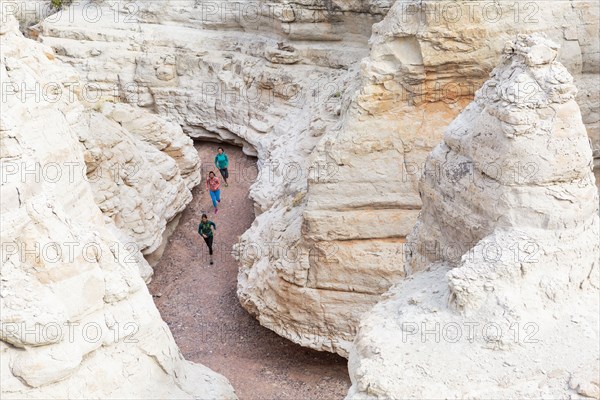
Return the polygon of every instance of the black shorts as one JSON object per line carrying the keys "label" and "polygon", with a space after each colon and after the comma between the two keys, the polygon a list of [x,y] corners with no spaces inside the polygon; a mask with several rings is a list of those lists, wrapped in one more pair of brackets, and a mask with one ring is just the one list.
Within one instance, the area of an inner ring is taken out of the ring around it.
{"label": "black shorts", "polygon": [[220,168],[219,170],[221,174],[224,179],[228,179],[229,175],[228,174],[228,169],[226,168]]}
{"label": "black shorts", "polygon": [[212,245],[213,243],[213,236],[207,236],[204,240],[206,243],[209,249],[209,255],[212,255],[213,253]]}

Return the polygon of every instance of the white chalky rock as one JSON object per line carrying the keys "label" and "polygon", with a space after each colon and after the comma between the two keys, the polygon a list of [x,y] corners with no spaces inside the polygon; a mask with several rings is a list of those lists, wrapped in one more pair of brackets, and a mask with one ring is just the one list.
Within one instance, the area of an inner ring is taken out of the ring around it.
{"label": "white chalky rock", "polygon": [[[599,304],[600,224],[598,212],[598,192],[592,171],[592,152],[575,98],[576,89],[564,67],[556,61],[557,46],[542,35],[520,35],[505,51],[504,59],[477,93],[474,101],[449,125],[440,144],[429,154],[420,187],[423,206],[416,226],[409,239],[409,275],[390,289],[383,299],[362,319],[350,356],[349,369],[353,383],[347,399],[428,398],[562,398],[594,395],[597,391],[599,340]],[[506,100],[503,89],[514,85],[514,76],[522,76],[540,88],[533,100],[519,96]],[[516,127],[516,135],[507,126]]]}
{"label": "white chalky rock", "polygon": [[[1,399],[46,398],[188,398],[234,399],[236,395],[226,379],[205,367],[185,361],[149,293],[141,274],[152,272],[137,246],[132,246],[130,225],[123,223],[121,232],[101,209],[112,196],[120,199],[113,217],[124,218],[135,212],[135,205],[149,200],[150,190],[165,190],[164,197],[151,211],[154,221],[145,225],[154,234],[159,234],[161,223],[184,205],[185,197],[197,178],[193,166],[199,161],[188,152],[189,139],[176,129],[160,133],[167,125],[158,118],[137,109],[106,106],[101,114],[85,106],[76,92],[65,84],[78,81],[72,68],[56,60],[51,49],[22,36],[14,17],[0,13],[0,78],[2,82],[2,112],[0,116],[1,225],[0,310],[0,395]],[[144,171],[139,176],[145,182],[137,184],[117,170],[94,181],[91,158],[97,162],[96,172],[107,165],[106,160],[139,162]],[[135,238],[142,244],[148,243],[143,235]],[[57,91],[40,93],[35,87]],[[130,120],[121,113],[129,113],[136,121]],[[98,191],[103,185],[114,190]]]}
{"label": "white chalky rock", "polygon": [[[39,26],[40,40],[55,49],[61,59],[73,65],[93,92],[110,97],[114,92],[133,105],[145,108],[180,126],[190,137],[241,144],[246,153],[258,156],[259,178],[250,191],[258,217],[238,245],[241,264],[238,289],[241,304],[267,327],[300,345],[347,355],[362,313],[367,312],[395,282],[405,277],[406,239],[417,219],[421,203],[417,186],[427,154],[440,142],[444,129],[463,110],[496,64],[505,43],[520,32],[544,32],[562,47],[558,51],[536,48],[528,57],[535,62],[556,56],[572,73],[579,91],[576,98],[598,159],[600,148],[598,73],[600,3],[596,1],[490,2],[422,0],[351,0],[287,2],[225,1],[164,0],[135,3],[136,9],[127,14],[125,2],[94,3],[86,9],[101,9],[100,19],[91,24],[83,15],[87,3],[75,4],[59,18],[48,18]],[[541,99],[536,85],[546,85],[516,73],[510,85],[499,88],[507,102],[520,99],[541,103],[571,95],[557,84]],[[121,212],[130,230],[147,229],[132,236],[151,251],[162,236],[153,231],[163,223],[150,224],[141,207]],[[520,113],[502,126],[508,136],[526,135],[533,114]],[[123,195],[104,200],[105,209],[116,212]],[[246,177],[232,162],[232,182]],[[561,83],[565,78],[559,70],[552,77]],[[168,215],[173,207],[163,208]]]}

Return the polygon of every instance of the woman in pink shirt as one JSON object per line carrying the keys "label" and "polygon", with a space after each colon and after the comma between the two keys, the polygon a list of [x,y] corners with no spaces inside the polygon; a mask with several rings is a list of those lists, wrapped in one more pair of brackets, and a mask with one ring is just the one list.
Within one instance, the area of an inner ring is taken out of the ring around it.
{"label": "woman in pink shirt", "polygon": [[211,171],[208,176],[206,182],[206,187],[209,191],[212,202],[215,209],[215,215],[218,211],[217,203],[221,201],[220,196],[220,182],[219,178],[215,176],[215,173]]}

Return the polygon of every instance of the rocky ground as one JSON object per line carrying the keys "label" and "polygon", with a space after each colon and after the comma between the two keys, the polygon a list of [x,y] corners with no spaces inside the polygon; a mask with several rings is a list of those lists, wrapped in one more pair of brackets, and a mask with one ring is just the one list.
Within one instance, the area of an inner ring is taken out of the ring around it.
{"label": "rocky ground", "polygon": [[[187,360],[199,362],[224,375],[230,380],[240,399],[338,399],[344,397],[349,386],[346,360],[333,354],[321,353],[298,346],[263,327],[240,306],[236,294],[238,264],[231,253],[231,248],[241,234],[250,227],[255,217],[252,201],[248,197],[248,191],[257,174],[255,160],[244,155],[240,149],[233,146],[223,146],[230,158],[230,186],[222,188],[222,202],[218,215],[214,214],[209,196],[203,184],[193,190],[194,199],[184,212],[179,225],[169,240],[164,254],[157,266],[150,288],[163,318],[169,325],[178,344]],[[216,225],[214,265],[209,265],[207,248],[197,232],[197,226],[202,212],[207,212]],[[212,143],[201,143],[196,145],[202,161],[202,177],[213,168],[212,161],[217,145]]]}

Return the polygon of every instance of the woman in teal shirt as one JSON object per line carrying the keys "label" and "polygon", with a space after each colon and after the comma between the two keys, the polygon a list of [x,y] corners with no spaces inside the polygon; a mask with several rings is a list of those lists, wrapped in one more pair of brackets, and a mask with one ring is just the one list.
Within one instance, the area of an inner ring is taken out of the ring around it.
{"label": "woman in teal shirt", "polygon": [[227,180],[229,175],[228,174],[228,158],[224,151],[222,147],[218,147],[218,153],[215,157],[215,165],[219,170],[223,178],[225,186],[229,186]]}

